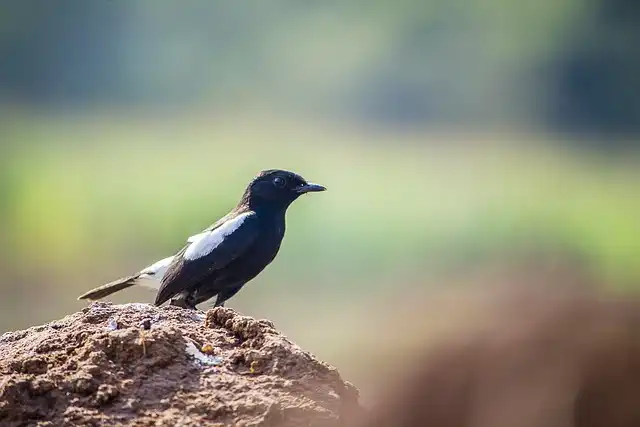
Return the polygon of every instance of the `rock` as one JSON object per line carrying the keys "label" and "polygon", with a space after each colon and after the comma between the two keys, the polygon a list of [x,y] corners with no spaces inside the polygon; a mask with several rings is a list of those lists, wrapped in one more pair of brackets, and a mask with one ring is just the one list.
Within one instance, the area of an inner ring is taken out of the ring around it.
{"label": "rock", "polygon": [[342,379],[336,369],[320,361],[279,333],[271,322],[242,316],[231,309],[221,307],[210,310],[206,315],[175,307],[158,308],[144,304],[115,305],[98,301],[79,312],[52,323],[2,335],[0,345],[0,426],[43,425],[164,425],[197,426],[208,425],[231,426],[349,426],[351,418],[360,412],[358,389]]}

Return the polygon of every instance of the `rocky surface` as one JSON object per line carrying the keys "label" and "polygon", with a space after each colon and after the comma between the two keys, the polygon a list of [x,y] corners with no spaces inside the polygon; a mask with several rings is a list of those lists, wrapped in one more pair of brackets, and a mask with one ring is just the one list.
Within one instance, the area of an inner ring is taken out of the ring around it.
{"label": "rocky surface", "polygon": [[158,308],[144,304],[113,305],[109,303],[97,302],[79,312],[48,324],[5,334],[0,337],[0,426],[130,425],[215,426],[350,426],[349,419],[359,411],[357,388],[343,380],[336,369],[318,360],[279,333],[271,322],[242,316],[228,308],[216,308],[205,313],[172,307]]}

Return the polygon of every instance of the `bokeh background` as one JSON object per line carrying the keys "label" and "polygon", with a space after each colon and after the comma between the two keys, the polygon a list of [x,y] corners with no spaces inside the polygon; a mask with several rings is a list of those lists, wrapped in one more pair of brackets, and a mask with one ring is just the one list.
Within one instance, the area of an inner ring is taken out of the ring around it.
{"label": "bokeh background", "polygon": [[[0,4],[0,332],[46,322],[84,307],[77,294],[140,268],[179,249],[187,237],[210,224],[234,206],[249,179],[262,168],[286,168],[329,187],[329,192],[302,197],[289,211],[287,236],[277,260],[227,305],[248,315],[269,318],[295,341],[332,364],[367,392],[372,371],[394,364],[406,348],[399,345],[413,330],[444,329],[454,319],[469,316],[459,299],[434,305],[440,291],[475,289],[487,283],[540,286],[551,292],[562,286],[591,286],[614,292],[634,292],[640,276],[640,3],[626,0],[543,0],[536,2],[444,0],[324,1],[224,1],[25,0]],[[152,290],[132,289],[113,296],[112,302],[153,301]]]}

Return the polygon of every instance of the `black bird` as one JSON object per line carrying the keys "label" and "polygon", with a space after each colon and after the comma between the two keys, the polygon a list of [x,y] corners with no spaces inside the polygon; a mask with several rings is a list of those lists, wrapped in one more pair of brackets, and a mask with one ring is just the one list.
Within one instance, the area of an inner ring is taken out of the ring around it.
{"label": "black bird", "polygon": [[285,231],[285,214],[287,209],[297,198],[306,193],[327,190],[323,186],[308,182],[300,176],[289,171],[272,169],[260,172],[249,184],[235,208],[225,216],[200,233],[190,237],[184,247],[175,255],[161,260],[134,274],[106,284],[81,295],[78,299],[96,300],[136,284],[155,283],[160,285],[155,301],[156,307],[171,299],[170,304],[193,309],[199,304],[216,296],[215,306],[221,306],[273,261],[279,250]]}

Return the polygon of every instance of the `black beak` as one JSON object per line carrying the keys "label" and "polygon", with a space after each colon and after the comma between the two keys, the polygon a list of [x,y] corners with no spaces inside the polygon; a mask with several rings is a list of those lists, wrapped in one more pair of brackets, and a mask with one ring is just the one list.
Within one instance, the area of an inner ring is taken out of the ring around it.
{"label": "black beak", "polygon": [[311,192],[317,192],[326,191],[326,187],[323,186],[318,184],[312,183],[306,183],[296,188],[296,192],[299,194],[303,194]]}

